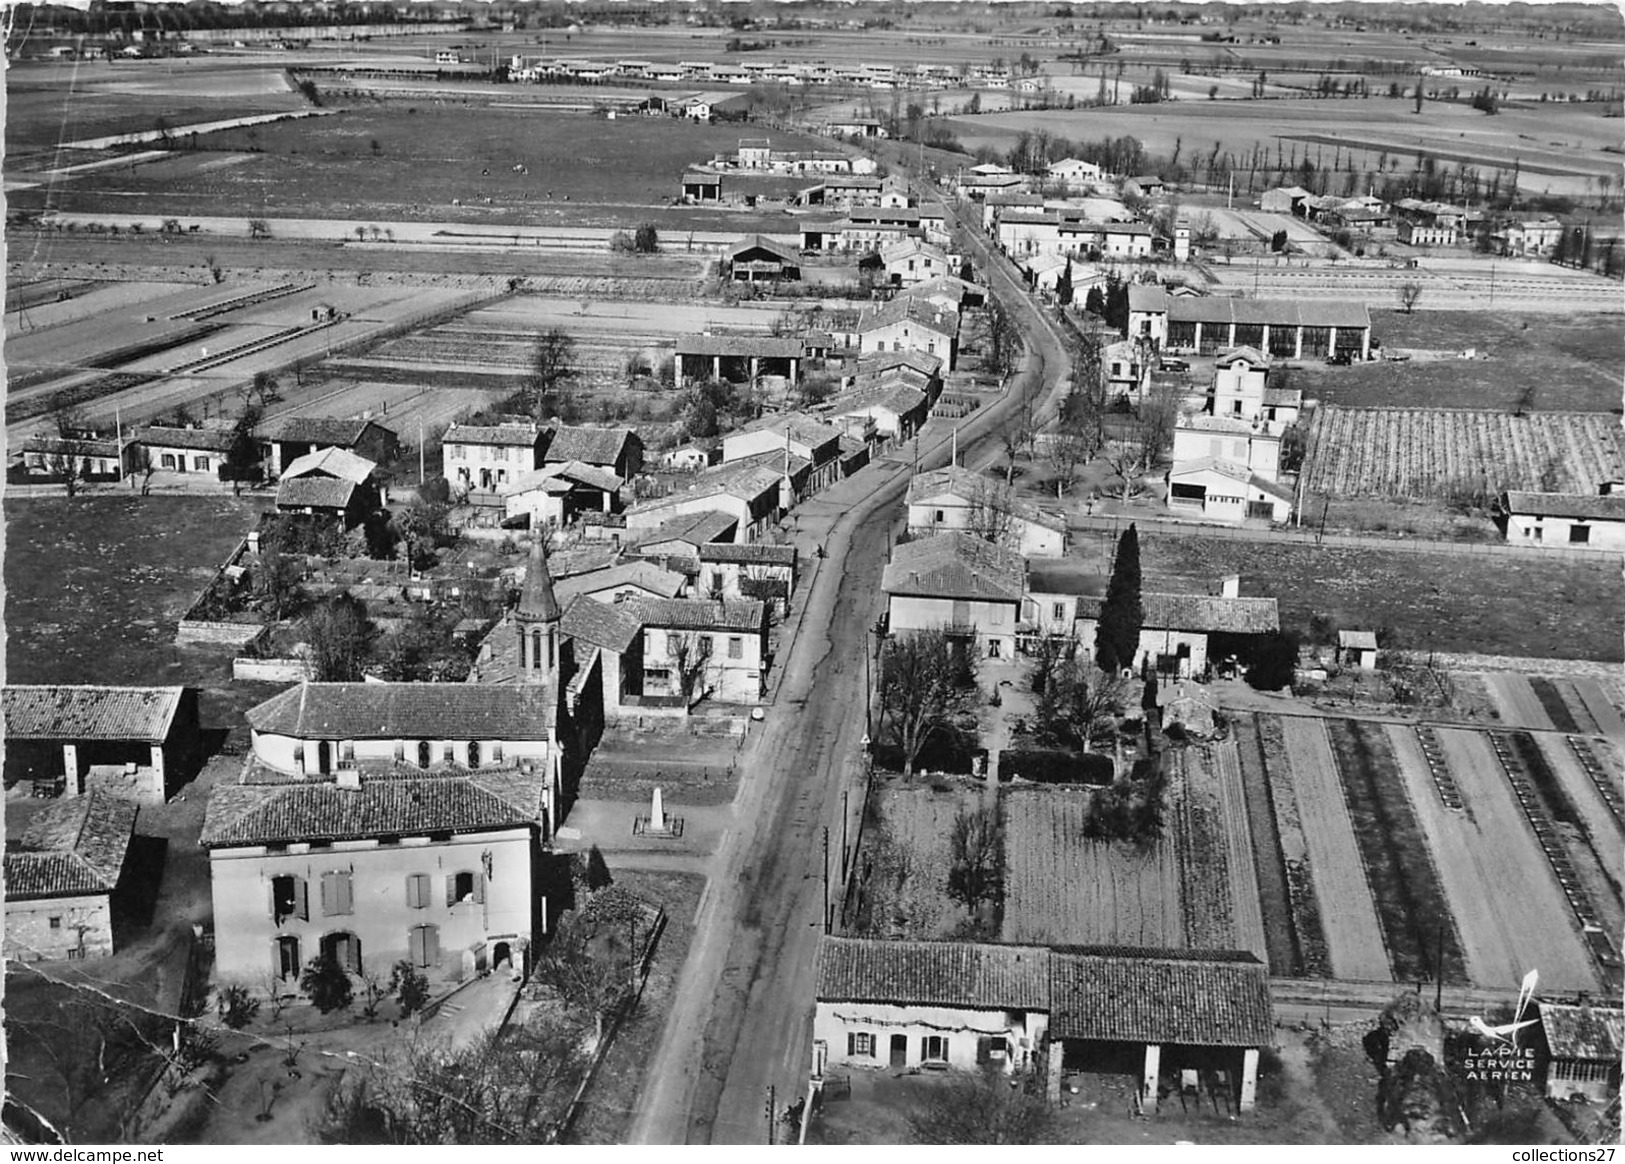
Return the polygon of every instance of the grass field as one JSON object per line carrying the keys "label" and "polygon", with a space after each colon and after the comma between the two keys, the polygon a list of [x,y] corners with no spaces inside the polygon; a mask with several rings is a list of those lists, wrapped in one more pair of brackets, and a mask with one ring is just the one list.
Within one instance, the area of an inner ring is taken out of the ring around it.
{"label": "grass field", "polygon": [[1590,315],[1523,315],[1513,312],[1418,311],[1408,315],[1398,311],[1372,310],[1373,330],[1387,350],[1406,349],[1456,353],[1470,348],[1488,359],[1416,359],[1403,363],[1375,362],[1337,369],[1312,364],[1291,373],[1293,383],[1307,398],[1338,405],[1420,408],[1467,408],[1511,411],[1528,384],[1536,388],[1532,410],[1620,412],[1621,396],[1618,369],[1625,365],[1625,334],[1615,318]]}
{"label": "grass field", "polygon": [[899,780],[885,785],[873,802],[879,805],[879,827],[866,823],[859,864],[866,868],[854,932],[861,936],[897,939],[947,939],[969,919],[965,908],[947,896],[946,887],[950,860],[949,837],[956,815],[963,809],[974,809],[980,801],[979,789],[945,786],[943,791],[917,784],[904,784]]}
{"label": "grass field", "polygon": [[[537,109],[517,109],[425,99],[420,105],[394,101],[351,107],[331,117],[218,132],[199,139],[200,148],[136,169],[82,175],[53,191],[53,204],[64,210],[123,210],[147,199],[178,214],[228,214],[356,218],[361,222],[457,217],[548,224],[575,220],[585,205],[599,226],[638,222],[679,194],[683,168],[736,150],[742,130],[735,125],[704,125],[671,118],[620,118],[612,123],[597,115]],[[769,136],[777,149],[812,149],[814,139],[774,130]],[[224,152],[252,154],[246,163],[205,169]],[[16,193],[19,206],[41,196],[44,188]]]}
{"label": "grass field", "polygon": [[1312,614],[1326,614],[1345,627],[1391,628],[1404,646],[1450,652],[1622,661],[1620,610],[1625,609],[1625,587],[1615,563],[1497,559],[1492,564],[1481,556],[1402,552],[1141,533],[1146,588],[1178,584],[1203,586],[1228,573],[1240,573],[1243,594],[1276,596],[1284,629],[1306,632]]}

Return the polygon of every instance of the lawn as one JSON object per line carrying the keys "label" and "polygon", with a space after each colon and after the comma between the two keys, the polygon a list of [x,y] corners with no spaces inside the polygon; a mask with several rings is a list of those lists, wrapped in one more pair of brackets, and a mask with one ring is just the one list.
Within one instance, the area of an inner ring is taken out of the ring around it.
{"label": "lawn", "polygon": [[[199,138],[199,151],[133,170],[83,175],[54,194],[63,210],[124,209],[145,194],[179,213],[357,218],[366,223],[413,219],[475,218],[484,222],[521,221],[551,225],[589,213],[600,227],[619,224],[611,207],[624,207],[629,222],[654,216],[663,228],[713,229],[676,212],[659,211],[678,194],[684,168],[736,150],[742,129],[736,125],[704,125],[671,118],[620,118],[612,123],[594,114],[424,100],[420,106],[392,100],[343,110],[335,116],[225,131]],[[801,135],[775,131],[770,137],[776,149],[812,149],[816,142]],[[205,163],[228,152],[254,154],[245,164],[204,169]]]}
{"label": "lawn", "polygon": [[1305,633],[1313,614],[1327,615],[1342,627],[1390,628],[1402,646],[1416,650],[1621,662],[1620,610],[1625,609],[1625,589],[1616,564],[1396,551],[1141,533],[1146,589],[1194,585],[1199,591],[1227,573],[1240,573],[1242,594],[1273,596],[1279,601],[1283,629]]}
{"label": "lawn", "polygon": [[1425,838],[1407,794],[1397,759],[1381,725],[1345,719],[1329,719],[1325,722],[1354,829],[1397,981],[1425,981],[1439,968],[1446,983],[1465,984],[1468,980],[1459,937]]}
{"label": "lawn", "polygon": [[264,503],[227,496],[138,496],[107,493],[8,499],[5,505],[7,619],[6,675],[10,683],[199,683],[199,653],[174,646],[177,622],[238,542],[252,528]]}
{"label": "lawn", "polygon": [[1480,359],[1416,359],[1401,363],[1382,361],[1342,368],[1311,365],[1291,371],[1292,382],[1307,398],[1340,405],[1421,408],[1465,408],[1511,411],[1527,387],[1534,388],[1532,410],[1620,412],[1621,403],[1618,369],[1625,364],[1625,334],[1614,315],[1528,316],[1515,312],[1418,311],[1408,315],[1398,311],[1372,310],[1373,333],[1388,351],[1411,349],[1435,352],[1475,351]]}

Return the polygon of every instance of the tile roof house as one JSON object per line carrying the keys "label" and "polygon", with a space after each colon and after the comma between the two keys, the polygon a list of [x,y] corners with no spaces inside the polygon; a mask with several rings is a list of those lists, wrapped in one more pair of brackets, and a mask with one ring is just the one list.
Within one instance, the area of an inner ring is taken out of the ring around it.
{"label": "tile roof house", "polygon": [[545,464],[539,469],[521,473],[498,487],[508,520],[527,517],[531,528],[572,526],[582,515],[618,513],[622,507],[624,479],[608,469],[576,460]]}
{"label": "tile roof house", "polygon": [[882,439],[898,442],[910,439],[925,422],[932,399],[926,391],[907,382],[894,372],[881,382],[839,394],[826,402],[828,418],[847,433],[860,429]]}
{"label": "tile roof house", "polygon": [[1192,1047],[1265,1047],[1273,1044],[1274,1028],[1267,968],[1250,954],[1217,954],[1213,952],[1067,947],[1055,949],[1050,960],[1050,1037],[1069,1041],[1174,1044]]}
{"label": "tile roof house", "polygon": [[0,690],[5,736],[5,783],[8,788],[23,779],[61,787],[64,796],[77,796],[83,791],[100,789],[114,795],[146,803],[163,803],[193,771],[198,759],[200,738],[196,689],[181,687],[43,686],[11,685]]}
{"label": "tile roof house", "polygon": [[219,474],[236,439],[234,431],[223,428],[176,427],[153,425],[135,431],[131,441],[132,469],[139,469],[149,464],[155,472],[184,474],[191,478],[196,475],[204,480],[226,486]]}
{"label": "tile roof house", "polygon": [[132,439],[101,438],[85,436],[66,438],[49,434],[35,434],[24,439],[22,459],[24,472],[33,477],[61,477],[69,467],[77,468],[81,481],[119,481],[134,469],[134,443]]}
{"label": "tile roof house", "polygon": [[760,375],[786,376],[792,384],[798,383],[807,353],[803,338],[790,336],[775,336],[764,333],[687,335],[677,339],[674,350],[675,376],[679,387],[709,379],[725,379],[735,382],[753,380]]}
{"label": "tile roof house", "polygon": [[[1280,630],[1278,603],[1274,597],[1244,597],[1231,593],[1217,595],[1146,593],[1142,595],[1142,624],[1133,669],[1154,668],[1161,674],[1186,678],[1203,675],[1209,666],[1211,640],[1218,635],[1223,646],[1231,646],[1237,638],[1272,634]],[[1093,652],[1102,599],[1080,597],[1077,603],[1078,637],[1082,648]],[[1234,576],[1227,585],[1234,587]]]}
{"label": "tile roof house", "polygon": [[979,654],[1008,659],[1014,657],[1016,632],[1025,584],[1024,562],[1019,555],[966,532],[941,533],[897,545],[883,574],[882,588],[888,599],[888,628],[894,634],[917,630],[943,629],[953,638],[970,640]]}
{"label": "tile roof house", "polygon": [[952,465],[916,474],[910,480],[907,498],[909,533],[922,536],[952,530],[967,531],[1025,556],[1060,556],[1066,552],[1067,524],[1063,514],[1046,511],[1027,499],[1018,497],[1006,483],[960,466]]}
{"label": "tile roof house", "polygon": [[722,600],[640,599],[628,604],[643,627],[642,699],[675,700],[685,710],[704,698],[723,703],[754,704],[763,697],[767,664],[767,607],[756,599]]}
{"label": "tile roof house", "polygon": [[643,462],[643,443],[637,433],[629,428],[607,428],[555,425],[544,438],[541,465],[564,465],[578,462],[606,470],[627,481],[642,471]]}
{"label": "tile roof house", "polygon": [[958,312],[944,310],[928,300],[906,295],[893,300],[861,319],[858,326],[860,355],[889,351],[896,352],[910,350],[940,357],[947,371],[952,371],[956,365],[959,324]]}
{"label": "tile roof house", "polygon": [[1545,1092],[1549,1098],[1562,1101],[1577,1099],[1605,1106],[1618,1097],[1621,1083],[1621,1057],[1625,1050],[1625,1009],[1596,1005],[1564,1005],[1542,1001],[1539,1005],[1539,1033],[1534,1042],[1543,1051]]}
{"label": "tile roof house", "polygon": [[30,822],[20,838],[7,844],[4,856],[5,904],[4,957],[25,960],[98,957],[114,953],[112,924],[139,808],[134,803],[94,792],[84,796],[51,804]]}
{"label": "tile roof house", "polygon": [[326,417],[289,417],[265,426],[259,440],[269,448],[269,468],[271,477],[280,476],[284,466],[303,456],[328,448],[337,448],[381,464],[393,460],[400,450],[396,432],[372,419],[342,419]]}
{"label": "tile roof house", "polygon": [[1514,544],[1559,547],[1589,548],[1603,550],[1625,550],[1625,493],[1606,493],[1586,494],[1511,490],[1502,495],[1501,508],[1504,515],[1506,540]]}
{"label": "tile roof house", "polygon": [[520,418],[489,425],[451,424],[442,438],[443,474],[454,494],[476,491],[491,492],[518,475],[541,467],[544,430],[532,420]]}
{"label": "tile roof house", "polygon": [[646,560],[632,560],[602,570],[576,576],[555,583],[555,592],[561,605],[567,607],[576,595],[585,595],[601,603],[617,603],[632,597],[677,598],[688,581],[683,574],[666,570]]}
{"label": "tile roof house", "polygon": [[[296,986],[302,967],[319,954],[331,956],[352,974],[384,969],[405,958],[437,981],[459,980],[506,963],[519,970],[545,925],[545,899],[538,886],[540,848],[556,826],[562,767],[576,724],[561,706],[560,676],[551,654],[547,665],[504,687],[457,683],[301,683],[248,710],[252,748],[239,781],[212,790],[200,841],[209,854],[215,915],[217,972],[224,982],[262,982],[267,974]],[[528,584],[517,615],[521,630],[534,603]]]}

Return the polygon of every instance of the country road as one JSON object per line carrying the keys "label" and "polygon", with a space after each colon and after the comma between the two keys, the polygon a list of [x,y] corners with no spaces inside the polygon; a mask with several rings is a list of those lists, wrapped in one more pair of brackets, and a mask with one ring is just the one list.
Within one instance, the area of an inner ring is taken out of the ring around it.
{"label": "country road", "polygon": [[[746,779],[736,805],[736,825],[717,856],[663,1038],[649,1071],[630,1139],[635,1143],[763,1143],[768,1135],[763,1105],[771,1085],[781,1109],[804,1093],[811,1064],[811,1017],[824,888],[824,829],[829,829],[832,881],[838,873],[843,788],[859,791],[851,803],[861,803],[861,774],[856,763],[864,731],[866,632],[881,612],[879,582],[913,460],[887,458],[821,494],[800,511],[799,541],[829,554],[807,598],[806,628],[790,659],[765,728],[741,762]],[[1022,399],[1037,399],[1040,422],[1053,413],[1069,365],[1060,338],[1028,300],[1004,260],[989,253],[979,229],[967,227],[983,268],[1027,337],[1028,360],[1003,402],[988,407],[961,427],[958,440],[962,460],[993,444],[997,428]],[[945,428],[922,438],[918,464],[925,469],[947,464],[952,439]]]}

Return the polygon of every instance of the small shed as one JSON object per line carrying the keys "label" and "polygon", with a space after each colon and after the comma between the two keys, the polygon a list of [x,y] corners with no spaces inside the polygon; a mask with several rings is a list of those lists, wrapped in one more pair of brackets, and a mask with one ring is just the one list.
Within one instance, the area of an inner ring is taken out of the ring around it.
{"label": "small shed", "polygon": [[1378,648],[1374,631],[1366,630],[1340,630],[1338,637],[1338,661],[1340,665],[1365,670],[1375,670]]}
{"label": "small shed", "polygon": [[1625,1010],[1587,1005],[1575,1006],[1541,1002],[1540,1007],[1540,1030],[1544,1040],[1547,1057],[1545,1087],[1548,1098],[1606,1104],[1619,1094],[1621,1082],[1621,1056],[1625,1046]]}

